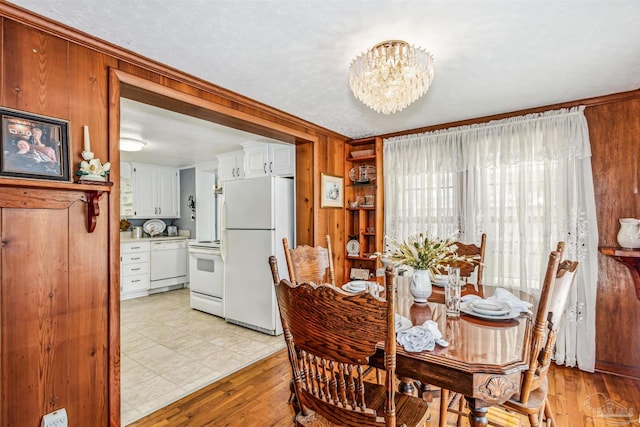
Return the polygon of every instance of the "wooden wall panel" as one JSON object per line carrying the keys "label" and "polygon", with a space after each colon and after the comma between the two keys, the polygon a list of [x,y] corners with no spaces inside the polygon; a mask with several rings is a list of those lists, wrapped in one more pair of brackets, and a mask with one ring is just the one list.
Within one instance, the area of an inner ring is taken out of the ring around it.
{"label": "wooden wall panel", "polygon": [[4,90],[1,102],[3,106],[49,116],[61,118],[66,118],[68,109],[68,83],[67,67],[68,61],[67,42],[40,31],[31,29],[12,21],[4,20],[2,63],[3,67],[3,84]]}
{"label": "wooden wall panel", "polygon": [[[80,225],[86,221],[86,203],[76,203],[69,210],[70,223],[78,225],[70,228],[69,239],[73,244],[70,249],[70,299],[70,322],[78,326],[71,330],[70,342],[74,350],[70,356],[71,371],[69,377],[70,400],[74,403],[74,420],[82,420],[87,425],[103,425],[108,418],[108,319],[109,264],[108,205],[115,198],[117,204],[119,186],[109,195],[104,195],[99,204],[101,214],[93,233],[88,234],[85,227]],[[69,87],[70,109],[69,114],[72,130],[73,173],[77,164],[81,160],[80,153],[83,148],[83,125],[89,125],[92,150],[97,158],[106,161],[109,155],[107,136],[108,122],[108,67],[117,65],[117,61],[104,55],[76,45],[71,44],[69,50],[71,77]],[[115,167],[115,174],[120,170]]]}
{"label": "wooden wall panel", "polygon": [[[71,243],[69,250],[69,321],[72,326],[69,331],[69,344],[72,350],[69,356],[69,366],[68,383],[70,408],[66,409],[69,415],[76,423],[82,420],[82,425],[91,426],[105,425],[108,415],[108,319],[109,261],[105,243],[108,242],[108,224],[106,216],[100,217],[93,233],[87,233],[84,223],[87,209],[86,204],[77,202],[68,211],[70,226],[67,237]],[[99,204],[101,212],[107,212],[108,194],[102,196]]]}
{"label": "wooden wall panel", "polygon": [[118,61],[80,46],[70,44],[69,51],[69,65],[70,71],[69,94],[70,103],[69,114],[71,133],[70,151],[73,159],[71,163],[74,168],[81,160],[81,152],[83,148],[83,126],[88,125],[90,130],[91,148],[95,156],[104,162],[108,160],[109,154],[107,138],[108,118],[108,67],[116,67]]}
{"label": "wooden wall panel", "polygon": [[[640,172],[640,99],[636,99],[594,106],[584,110],[588,121],[592,152],[592,161],[600,246],[618,246],[616,237],[619,229],[618,219],[622,217],[640,218]],[[629,270],[613,258],[599,254],[599,272],[596,329],[596,369],[640,378],[640,305]]]}
{"label": "wooden wall panel", "polygon": [[303,142],[296,144],[296,180],[295,184],[296,192],[296,224],[295,228],[296,238],[296,245],[313,245],[314,225],[314,205],[313,148],[313,143]]}
{"label": "wooden wall panel", "polygon": [[69,373],[69,337],[70,321],[68,317],[69,306],[68,279],[68,235],[69,227],[66,209],[6,209],[1,210],[2,250],[1,262],[2,280],[1,287],[2,317],[2,401],[0,410],[3,426],[38,426],[42,415],[70,404],[67,380]]}
{"label": "wooden wall panel", "polygon": [[[315,204],[318,208],[318,216],[315,225],[315,244],[324,246],[326,233],[331,236],[332,244],[332,250],[334,254],[334,263],[335,277],[340,278],[344,277],[344,254],[345,250],[344,221],[344,208],[324,208],[320,207],[321,189],[317,192]],[[317,149],[315,181],[317,186],[321,181],[321,173],[344,178],[344,141],[331,138],[324,137],[319,139]]]}

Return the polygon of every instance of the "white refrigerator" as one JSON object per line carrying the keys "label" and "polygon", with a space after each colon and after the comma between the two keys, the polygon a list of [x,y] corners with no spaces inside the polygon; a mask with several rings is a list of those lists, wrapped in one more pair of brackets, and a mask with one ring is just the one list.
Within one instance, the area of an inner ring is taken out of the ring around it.
{"label": "white refrigerator", "polygon": [[225,182],[224,190],[222,252],[224,267],[224,285],[225,319],[229,322],[274,335],[282,334],[282,330],[268,258],[274,253],[278,259],[278,265],[281,278],[288,278],[282,238],[286,236],[290,243],[294,243],[294,192],[292,179],[273,176]]}

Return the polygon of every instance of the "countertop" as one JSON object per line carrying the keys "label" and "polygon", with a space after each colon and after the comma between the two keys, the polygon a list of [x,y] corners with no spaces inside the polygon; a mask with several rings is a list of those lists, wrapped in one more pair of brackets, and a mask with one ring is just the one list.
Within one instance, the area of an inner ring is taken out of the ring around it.
{"label": "countertop", "polygon": [[188,240],[190,237],[183,235],[173,236],[169,236],[163,235],[152,237],[147,236],[140,238],[133,238],[130,231],[125,232],[120,232],[120,239],[122,243],[138,241],[167,241],[184,240]]}

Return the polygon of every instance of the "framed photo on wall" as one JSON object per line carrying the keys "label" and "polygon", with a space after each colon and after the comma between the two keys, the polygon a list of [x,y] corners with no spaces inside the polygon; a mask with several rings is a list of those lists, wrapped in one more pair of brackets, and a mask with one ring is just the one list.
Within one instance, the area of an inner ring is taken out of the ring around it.
{"label": "framed photo on wall", "polygon": [[344,193],[343,178],[329,175],[321,174],[321,207],[336,207],[343,208]]}
{"label": "framed photo on wall", "polygon": [[69,181],[69,150],[68,146],[69,136],[69,121],[8,109],[0,108],[0,143],[2,150],[2,154],[0,158],[0,176],[48,180]]}

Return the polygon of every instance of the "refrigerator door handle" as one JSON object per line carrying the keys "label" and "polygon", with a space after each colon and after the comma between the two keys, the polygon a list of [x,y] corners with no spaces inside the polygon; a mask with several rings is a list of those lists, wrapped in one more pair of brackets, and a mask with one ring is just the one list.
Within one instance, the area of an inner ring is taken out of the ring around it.
{"label": "refrigerator door handle", "polygon": [[227,223],[226,219],[227,215],[226,211],[227,209],[226,202],[223,198],[221,213],[222,218],[221,219],[222,228],[221,245],[221,254],[222,262],[224,263],[226,258],[227,232]]}

